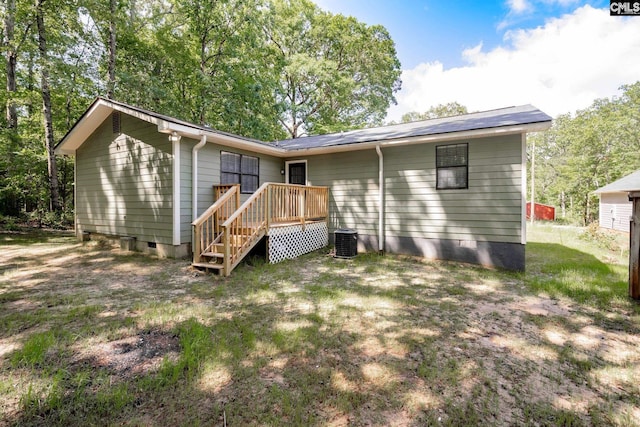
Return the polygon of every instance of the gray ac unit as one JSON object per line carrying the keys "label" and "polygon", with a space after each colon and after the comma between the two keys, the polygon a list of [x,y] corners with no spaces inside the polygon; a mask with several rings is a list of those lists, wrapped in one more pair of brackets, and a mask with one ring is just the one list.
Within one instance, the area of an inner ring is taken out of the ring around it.
{"label": "gray ac unit", "polygon": [[334,234],[335,236],[335,256],[339,258],[354,258],[357,254],[357,232],[352,229],[337,229]]}

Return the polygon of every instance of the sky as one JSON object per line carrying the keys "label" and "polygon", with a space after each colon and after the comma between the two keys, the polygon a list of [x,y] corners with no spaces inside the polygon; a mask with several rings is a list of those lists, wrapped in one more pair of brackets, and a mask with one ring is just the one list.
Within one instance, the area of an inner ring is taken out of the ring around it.
{"label": "sky", "polygon": [[454,101],[466,106],[472,112],[517,105],[532,104],[553,117],[589,107],[597,98],[620,96],[620,86],[640,81],[640,16],[622,17],[609,15],[609,1],[554,0],[452,1],[430,0],[314,0],[323,10],[350,15],[370,25],[380,24],[386,27],[395,43],[398,57],[402,65],[402,89],[396,95],[397,104],[390,107],[386,120],[398,121],[402,114],[411,111],[423,112],[433,106]]}

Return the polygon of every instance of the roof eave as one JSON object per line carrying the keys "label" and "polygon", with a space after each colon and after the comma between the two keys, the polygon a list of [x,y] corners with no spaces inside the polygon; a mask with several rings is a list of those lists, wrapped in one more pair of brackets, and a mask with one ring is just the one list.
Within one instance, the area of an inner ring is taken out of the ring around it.
{"label": "roof eave", "polygon": [[606,190],[596,190],[592,193],[598,195],[603,194],[626,194],[634,192],[640,191],[640,189],[616,189],[608,190],[604,189]]}
{"label": "roof eave", "polygon": [[175,132],[184,137],[195,139],[199,139],[204,135],[209,143],[218,143],[225,146],[278,157],[284,157],[288,151],[278,147],[263,144],[226,134],[190,127],[180,124],[163,120],[158,126],[158,132],[169,134]]}
{"label": "roof eave", "polygon": [[103,98],[97,98],[87,110],[61,140],[55,147],[54,152],[59,155],[75,155],[75,152],[90,135],[108,116],[112,111]]}
{"label": "roof eave", "polygon": [[170,134],[174,132],[182,136],[199,140],[204,134],[208,142],[219,143],[231,147],[279,157],[284,157],[286,150],[273,146],[262,144],[238,137],[212,131],[208,131],[196,126],[190,126],[156,117],[102,98],[97,98],[87,111],[76,123],[55,148],[55,153],[61,155],[75,155],[76,151],[113,111],[118,111],[156,125],[160,133]]}

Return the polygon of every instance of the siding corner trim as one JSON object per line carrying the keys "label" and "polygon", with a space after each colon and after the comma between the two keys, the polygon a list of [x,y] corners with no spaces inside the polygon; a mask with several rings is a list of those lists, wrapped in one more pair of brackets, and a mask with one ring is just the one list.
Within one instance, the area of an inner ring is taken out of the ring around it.
{"label": "siding corner trim", "polygon": [[173,164],[172,170],[173,176],[173,201],[172,205],[173,209],[173,225],[172,242],[174,246],[180,245],[180,230],[181,226],[180,217],[180,169],[180,143],[181,137],[178,133],[174,132],[168,137],[172,144]]}

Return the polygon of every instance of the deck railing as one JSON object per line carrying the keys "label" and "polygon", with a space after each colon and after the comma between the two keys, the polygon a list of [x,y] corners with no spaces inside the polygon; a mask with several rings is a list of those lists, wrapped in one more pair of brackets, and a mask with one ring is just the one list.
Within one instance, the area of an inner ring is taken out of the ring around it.
{"label": "deck railing", "polygon": [[272,215],[269,222],[304,222],[310,220],[326,218],[328,215],[328,187],[309,186],[286,184],[270,184],[270,201]]}
{"label": "deck railing", "polygon": [[194,230],[194,246],[193,250],[194,258],[194,263],[198,263],[202,261],[202,254],[208,252],[214,244],[218,242],[222,233],[222,223],[232,215],[237,210],[240,205],[240,185],[232,185],[227,187],[222,191],[218,191],[218,188],[214,189],[217,196],[216,202],[210,207],[192,223]]}
{"label": "deck railing", "polygon": [[213,186],[214,192],[214,201],[216,201],[220,199],[225,192],[232,188],[237,187],[239,188],[241,186],[238,184],[218,184],[220,185],[215,185]]}
{"label": "deck railing", "polygon": [[[194,263],[200,262],[202,254],[208,252],[211,247],[217,244],[222,246],[223,274],[228,275],[247,253],[268,230],[273,224],[294,223],[304,223],[308,221],[326,219],[328,215],[328,188],[287,184],[265,183],[237,209],[232,212],[228,211],[231,201],[230,191],[239,197],[239,189],[235,187],[227,191],[212,207],[193,223],[195,236]],[[214,221],[212,226],[207,225],[209,220],[205,216],[217,216],[213,212],[218,202],[222,202],[217,208],[218,218],[224,215],[225,220],[220,225]],[[202,233],[208,233],[211,228],[212,234],[202,237]]]}
{"label": "deck railing", "polygon": [[265,234],[268,226],[268,217],[267,212],[269,183],[265,183],[234,213],[222,224],[223,232],[222,236],[224,256],[224,274],[228,275],[246,253],[256,242],[260,238]]}

